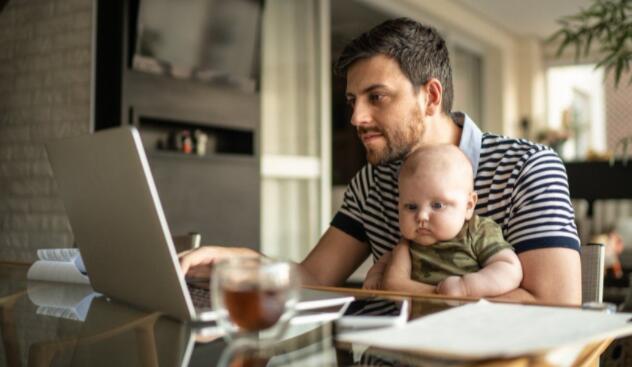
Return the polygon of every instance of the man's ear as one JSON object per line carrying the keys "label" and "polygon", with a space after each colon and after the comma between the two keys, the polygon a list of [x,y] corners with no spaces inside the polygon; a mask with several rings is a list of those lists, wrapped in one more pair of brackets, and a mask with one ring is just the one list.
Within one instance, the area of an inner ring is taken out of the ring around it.
{"label": "man's ear", "polygon": [[428,116],[432,116],[438,113],[441,113],[443,87],[440,81],[435,78],[431,78],[428,82],[421,87],[424,91],[426,96],[425,103],[425,114]]}
{"label": "man's ear", "polygon": [[472,191],[469,196],[468,199],[466,209],[466,218],[467,220],[471,219],[474,213],[474,209],[475,209],[478,197],[477,198],[477,193],[474,191]]}

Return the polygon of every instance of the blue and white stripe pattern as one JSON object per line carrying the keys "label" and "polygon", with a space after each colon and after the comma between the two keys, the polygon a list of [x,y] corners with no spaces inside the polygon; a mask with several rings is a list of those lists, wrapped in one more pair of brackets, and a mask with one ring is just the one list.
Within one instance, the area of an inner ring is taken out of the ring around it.
{"label": "blue and white stripe pattern", "polygon": [[[548,147],[527,141],[486,133],[482,133],[479,146],[474,149],[480,155],[471,161],[478,162],[474,186],[479,198],[476,208],[477,215],[491,218],[501,225],[505,237],[518,253],[532,249],[551,247],[561,247],[579,250],[579,241],[574,220],[574,212],[570,202],[567,178],[564,166],[557,154]],[[366,165],[354,177],[346,190],[343,205],[332,221],[333,226],[370,245],[374,260],[390,250],[400,241],[398,217],[398,175],[401,160],[386,165],[374,166]]]}

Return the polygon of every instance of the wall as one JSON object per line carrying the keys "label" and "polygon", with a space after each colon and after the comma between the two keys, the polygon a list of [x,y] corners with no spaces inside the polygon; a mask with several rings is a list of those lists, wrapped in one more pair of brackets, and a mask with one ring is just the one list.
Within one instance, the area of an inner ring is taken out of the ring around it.
{"label": "wall", "polygon": [[527,118],[529,123],[528,130],[523,137],[533,139],[534,133],[547,125],[546,108],[546,92],[545,74],[542,53],[541,42],[535,38],[529,37],[521,37],[518,42],[518,54],[517,58],[518,64],[518,108],[517,112],[520,119]]}
{"label": "wall", "polygon": [[92,20],[93,2],[85,0],[9,0],[6,6],[0,10],[0,260],[19,261],[33,261],[36,248],[72,246],[73,239],[63,206],[56,193],[56,189],[43,144],[50,139],[81,134],[90,131],[91,72],[92,54]]}
{"label": "wall", "polygon": [[400,0],[388,2],[383,2],[375,0],[362,0],[365,2],[389,12],[395,16],[405,15],[434,25],[445,37],[448,42],[452,39],[457,39],[462,43],[475,45],[483,55],[483,94],[485,98],[482,105],[484,122],[480,123],[484,130],[510,135],[516,135],[519,118],[518,109],[518,99],[520,93],[531,93],[530,89],[520,88],[518,74],[520,66],[518,62],[519,52],[519,40],[511,33],[486,20],[454,1],[447,0],[441,1],[428,1]]}
{"label": "wall", "polygon": [[[625,137],[632,137],[632,85],[628,83],[632,80],[632,72],[624,72],[621,77],[617,88],[614,87],[614,76],[610,71],[604,84],[606,105],[606,129],[607,149],[614,150],[619,140]],[[632,149],[628,148],[628,158],[632,156]],[[618,146],[617,155],[621,154],[622,147]]]}

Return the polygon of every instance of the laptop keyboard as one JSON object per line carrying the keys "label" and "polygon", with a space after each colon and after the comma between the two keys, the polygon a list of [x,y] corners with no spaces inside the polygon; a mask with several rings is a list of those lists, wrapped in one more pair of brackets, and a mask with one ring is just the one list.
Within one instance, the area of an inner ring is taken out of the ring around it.
{"label": "laptop keyboard", "polygon": [[193,303],[196,308],[210,308],[211,306],[210,297],[210,293],[208,289],[191,286],[189,284],[188,289]]}

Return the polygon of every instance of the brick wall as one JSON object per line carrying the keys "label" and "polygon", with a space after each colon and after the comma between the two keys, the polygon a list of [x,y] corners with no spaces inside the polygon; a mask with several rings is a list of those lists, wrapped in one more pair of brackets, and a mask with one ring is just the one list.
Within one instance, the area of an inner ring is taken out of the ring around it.
{"label": "brick wall", "polygon": [[[613,150],[620,138],[632,136],[632,85],[628,84],[632,76],[632,72],[622,74],[618,87],[614,88],[614,78],[613,73],[609,73],[604,84],[605,91],[606,111],[607,137],[607,149]],[[628,148],[628,157],[632,152]],[[618,156],[621,151],[616,152]]]}
{"label": "brick wall", "polygon": [[56,189],[43,144],[47,140],[86,133],[90,130],[90,112],[92,25],[93,2],[89,0],[10,0],[0,11],[0,260],[21,261],[33,261],[36,248],[67,247],[72,245],[73,238],[63,206],[56,193]]}

